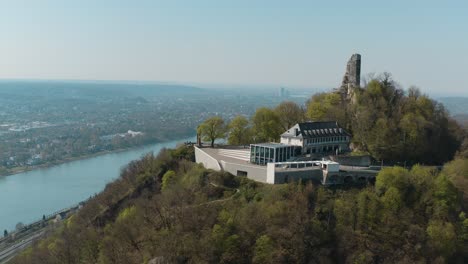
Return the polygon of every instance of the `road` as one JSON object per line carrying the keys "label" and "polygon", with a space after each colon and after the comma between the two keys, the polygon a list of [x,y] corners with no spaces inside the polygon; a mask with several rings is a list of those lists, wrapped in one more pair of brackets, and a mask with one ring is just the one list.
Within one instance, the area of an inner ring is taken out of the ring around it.
{"label": "road", "polygon": [[45,231],[41,230],[26,237],[20,241],[11,245],[6,248],[2,249],[2,251],[0,251],[0,264],[4,264],[5,263],[11,259],[18,253],[30,245],[37,239],[43,235]]}

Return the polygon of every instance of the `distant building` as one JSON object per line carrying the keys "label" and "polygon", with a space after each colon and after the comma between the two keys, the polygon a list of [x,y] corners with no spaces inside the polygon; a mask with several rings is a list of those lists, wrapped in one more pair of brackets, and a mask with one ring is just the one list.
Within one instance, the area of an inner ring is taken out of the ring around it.
{"label": "distant building", "polygon": [[128,130],[127,134],[131,136],[132,137],[139,136],[143,135],[143,132],[137,131]]}
{"label": "distant building", "polygon": [[279,94],[277,95],[281,98],[285,98],[289,96],[289,92],[286,88],[282,87],[279,90]]}
{"label": "distant building", "polygon": [[298,123],[281,135],[280,143],[284,144],[293,145],[301,147],[301,154],[338,154],[348,152],[351,135],[345,130],[339,126],[337,122],[306,122],[302,123]]}

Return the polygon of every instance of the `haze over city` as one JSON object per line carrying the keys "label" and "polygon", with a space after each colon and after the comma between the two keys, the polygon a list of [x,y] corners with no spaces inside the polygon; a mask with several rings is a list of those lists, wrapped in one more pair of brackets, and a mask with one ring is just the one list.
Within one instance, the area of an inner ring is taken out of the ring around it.
{"label": "haze over city", "polygon": [[62,1],[54,0],[32,1],[0,1],[0,79],[43,79],[163,81],[220,87],[224,85],[238,85],[334,88],[340,84],[344,64],[351,53],[360,53],[363,57],[362,77],[371,72],[390,72],[404,88],[414,85],[420,87],[423,92],[438,96],[468,95],[465,79],[468,62],[468,35],[464,33],[468,24],[468,5],[466,1],[393,1],[382,5],[374,1],[187,1]]}

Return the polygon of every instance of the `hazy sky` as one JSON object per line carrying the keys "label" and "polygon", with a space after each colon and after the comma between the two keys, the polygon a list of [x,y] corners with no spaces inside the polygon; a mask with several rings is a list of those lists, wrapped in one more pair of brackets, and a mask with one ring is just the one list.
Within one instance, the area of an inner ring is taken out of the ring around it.
{"label": "hazy sky", "polygon": [[390,71],[404,87],[415,85],[432,94],[468,94],[468,1],[414,1],[335,1],[215,0],[211,1],[103,0],[0,0],[0,79],[74,79],[175,81],[186,83],[265,84],[278,86],[335,87],[340,84],[346,62],[353,52],[362,54],[362,73]]}

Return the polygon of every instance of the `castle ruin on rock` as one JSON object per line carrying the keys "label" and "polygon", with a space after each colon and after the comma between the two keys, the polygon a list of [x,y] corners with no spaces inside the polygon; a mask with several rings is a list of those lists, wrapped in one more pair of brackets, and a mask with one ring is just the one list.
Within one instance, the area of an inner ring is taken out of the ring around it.
{"label": "castle ruin on rock", "polygon": [[346,67],[346,71],[341,84],[340,90],[345,98],[349,99],[351,98],[353,93],[353,89],[360,86],[361,63],[361,55],[359,54],[353,54],[349,60]]}

